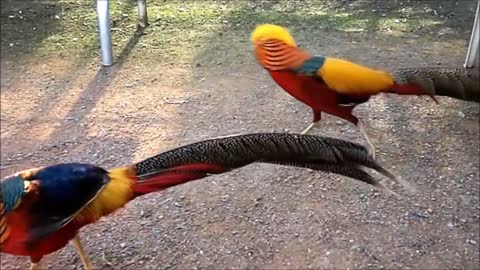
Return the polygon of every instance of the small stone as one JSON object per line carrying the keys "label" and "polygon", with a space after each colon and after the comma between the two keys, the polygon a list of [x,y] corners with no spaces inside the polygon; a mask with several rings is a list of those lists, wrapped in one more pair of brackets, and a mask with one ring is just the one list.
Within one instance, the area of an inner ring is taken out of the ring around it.
{"label": "small stone", "polygon": [[183,206],[177,202],[176,203],[175,201],[174,206],[181,208]]}
{"label": "small stone", "polygon": [[467,238],[466,243],[473,245],[476,245],[477,243],[478,242],[472,239],[468,239]]}
{"label": "small stone", "polygon": [[361,251],[364,249],[359,245],[354,245],[349,249],[352,251]]}

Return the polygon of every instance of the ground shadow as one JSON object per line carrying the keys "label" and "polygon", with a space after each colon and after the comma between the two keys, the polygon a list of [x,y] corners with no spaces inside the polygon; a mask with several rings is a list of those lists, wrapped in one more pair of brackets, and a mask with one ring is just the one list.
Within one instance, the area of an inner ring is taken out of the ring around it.
{"label": "ground shadow", "polygon": [[[110,67],[100,67],[93,77],[84,88],[66,115],[60,122],[56,124],[54,129],[44,141],[37,138],[29,138],[30,142],[34,149],[30,150],[28,156],[33,159],[38,155],[43,156],[44,150],[49,152],[56,149],[72,149],[76,148],[75,138],[71,138],[73,133],[78,138],[88,138],[88,122],[87,118],[95,107],[103,95],[106,88],[110,85],[141,38],[144,30],[139,27],[125,45],[119,55],[115,59],[114,65]],[[62,78],[58,78],[59,84],[55,88],[53,94],[42,96],[37,105],[31,109],[30,117],[17,124],[29,125],[32,123],[43,123],[42,119],[52,110],[59,106],[59,103],[64,96],[65,91],[69,88],[70,84],[69,82],[86,73],[87,65],[91,59],[85,59],[79,58],[80,62],[69,72]],[[2,171],[7,168],[10,172],[10,165],[16,164],[19,160],[14,157],[4,157],[2,152]],[[20,138],[10,138],[10,136],[2,137],[2,148],[8,144],[10,140],[17,140]],[[48,160],[42,158],[44,162]]]}
{"label": "ground shadow", "polygon": [[62,5],[53,1],[33,0],[29,1],[7,0],[1,0],[1,18],[0,16],[2,38],[1,39],[1,55],[2,61],[14,60],[18,61],[18,57],[26,56],[37,48],[42,41],[54,33],[61,30],[57,28],[59,15],[62,11]]}

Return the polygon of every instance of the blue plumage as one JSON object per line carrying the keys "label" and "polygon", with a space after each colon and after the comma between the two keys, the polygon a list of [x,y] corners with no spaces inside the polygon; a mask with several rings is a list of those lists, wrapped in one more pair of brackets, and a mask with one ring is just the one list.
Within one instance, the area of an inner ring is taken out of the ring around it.
{"label": "blue plumage", "polygon": [[54,209],[69,212],[76,212],[93,198],[109,180],[107,172],[103,169],[89,164],[71,163],[66,164],[58,164],[44,168],[38,171],[35,177],[39,182],[39,192],[40,200],[44,203],[55,204]]}
{"label": "blue plumage", "polygon": [[40,169],[33,177],[32,181],[36,181],[38,185],[38,191],[33,205],[31,211],[31,228],[29,237],[29,241],[33,242],[59,229],[69,222],[77,212],[90,202],[109,181],[108,173],[103,169],[90,164],[72,163],[58,164]]}
{"label": "blue plumage", "polygon": [[311,76],[315,75],[318,70],[322,67],[325,61],[325,57],[317,56],[313,56],[312,58],[304,62],[304,64],[300,67],[294,70],[296,72],[300,74],[303,74]]}
{"label": "blue plumage", "polygon": [[69,163],[67,164],[59,164],[44,168],[35,175],[35,178],[39,180],[40,184],[40,190],[43,199],[65,203],[68,202],[75,204],[80,201],[84,201],[87,198],[92,198],[108,181],[107,172],[100,168],[89,164],[73,163]]}

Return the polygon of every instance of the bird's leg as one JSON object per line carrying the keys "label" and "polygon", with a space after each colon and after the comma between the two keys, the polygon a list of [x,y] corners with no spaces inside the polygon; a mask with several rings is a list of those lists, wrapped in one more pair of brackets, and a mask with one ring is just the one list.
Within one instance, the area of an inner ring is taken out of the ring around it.
{"label": "bird's leg", "polygon": [[78,254],[79,254],[83,264],[85,270],[89,270],[92,268],[81,243],[80,238],[77,233],[77,235],[72,239],[72,241],[77,250]]}
{"label": "bird's leg", "polygon": [[370,140],[368,135],[361,120],[358,120],[357,125],[356,125],[360,131],[360,132],[364,137],[367,142],[367,143],[369,147],[368,153],[375,159],[375,148],[371,141]]}
{"label": "bird's leg", "polygon": [[40,262],[42,258],[43,257],[30,257],[30,270],[40,270]]}
{"label": "bird's leg", "polygon": [[301,133],[302,135],[306,134],[312,129],[318,126],[319,122],[321,119],[321,111],[320,111],[313,109],[313,120],[311,124]]}
{"label": "bird's leg", "polygon": [[31,262],[30,265],[30,270],[40,270],[40,264],[39,262],[33,263],[35,262]]}
{"label": "bird's leg", "polygon": [[306,134],[312,129],[318,126],[319,122],[318,121],[316,122],[312,122],[305,130],[301,132],[302,135]]}
{"label": "bird's leg", "polygon": [[375,160],[375,148],[373,144],[371,142],[367,133],[361,120],[360,120],[352,114],[352,112],[355,107],[356,106],[338,106],[333,109],[335,110],[327,111],[327,112],[344,119],[347,120],[353,124],[358,128],[365,139],[366,140],[369,147],[368,152],[370,156],[372,156]]}

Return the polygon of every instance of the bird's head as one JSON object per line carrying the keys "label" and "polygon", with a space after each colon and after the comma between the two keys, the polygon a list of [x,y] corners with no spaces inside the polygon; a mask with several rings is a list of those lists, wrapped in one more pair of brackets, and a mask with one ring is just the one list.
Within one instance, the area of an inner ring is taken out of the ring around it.
{"label": "bird's head", "polygon": [[287,29],[281,26],[276,25],[272,24],[262,24],[257,26],[254,30],[251,35],[251,42],[254,44],[271,40],[279,40],[292,47],[296,47],[295,41]]}

